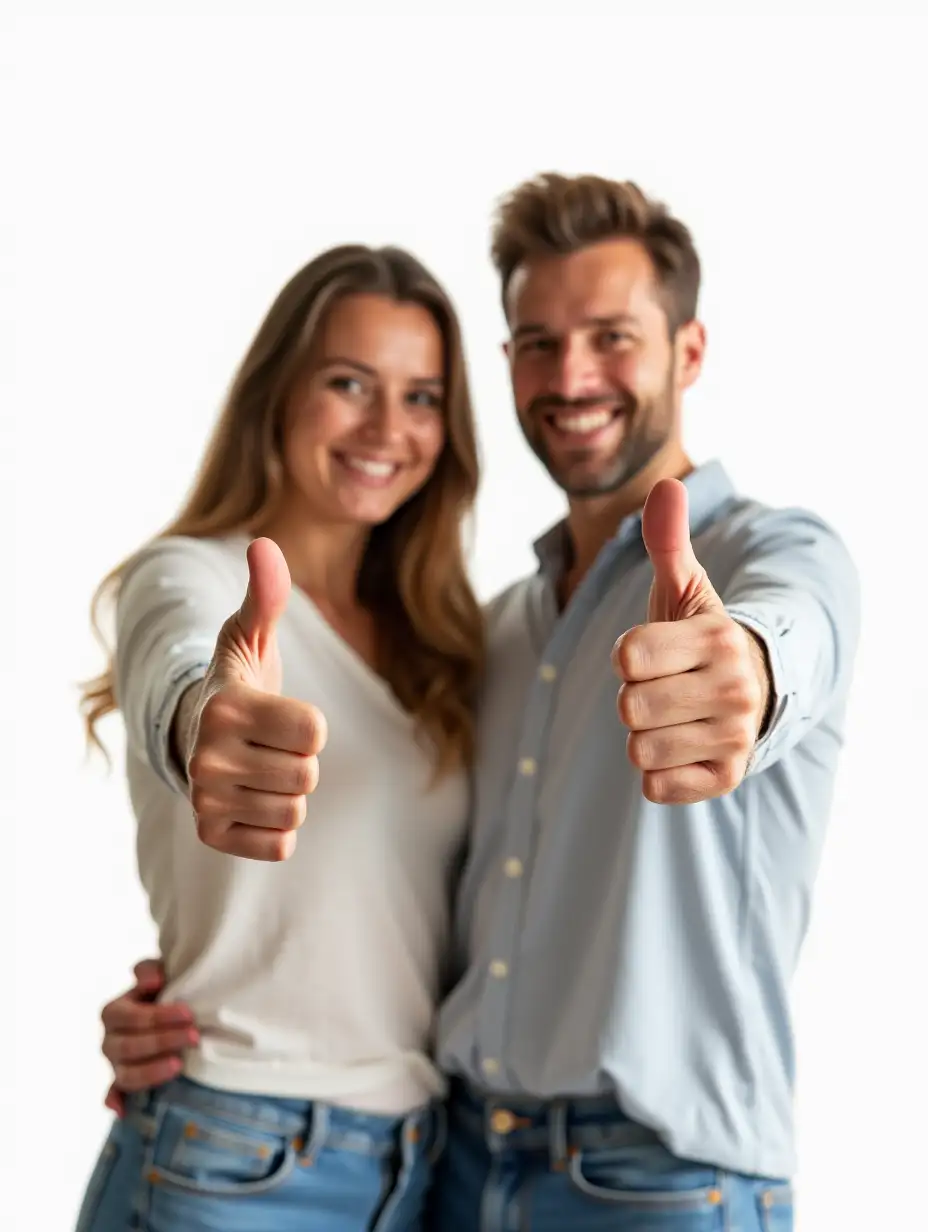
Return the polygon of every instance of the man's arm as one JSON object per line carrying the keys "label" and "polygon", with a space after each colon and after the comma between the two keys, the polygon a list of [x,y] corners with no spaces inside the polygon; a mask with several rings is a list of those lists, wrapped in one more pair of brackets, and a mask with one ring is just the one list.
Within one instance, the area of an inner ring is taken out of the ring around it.
{"label": "man's arm", "polygon": [[848,691],[857,649],[860,624],[860,595],[857,571],[843,542],[825,522],[805,510],[788,509],[767,512],[748,530],[737,569],[722,596],[727,614],[750,632],[763,653],[768,679],[766,718],[749,766],[749,774],[766,769],[791,749]]}

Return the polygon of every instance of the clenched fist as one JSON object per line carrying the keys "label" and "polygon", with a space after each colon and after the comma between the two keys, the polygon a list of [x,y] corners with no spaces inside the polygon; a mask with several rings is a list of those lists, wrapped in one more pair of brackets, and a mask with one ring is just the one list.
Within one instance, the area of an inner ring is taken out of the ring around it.
{"label": "clenched fist", "polygon": [[643,514],[643,537],[654,571],[647,622],[620,636],[612,651],[613,667],[622,682],[616,702],[620,719],[628,727],[627,752],[632,763],[643,772],[643,795],[655,803],[678,804],[692,803],[729,793],[742,781],[765,717],[770,687],[764,650],[752,633],[731,619],[694,554],[690,540],[687,494],[683,484],[671,479],[658,482],[650,493]]}
{"label": "clenched fist", "polygon": [[282,670],[275,629],[288,601],[291,584],[288,568],[279,547],[269,539],[256,539],[248,548],[249,583],[242,606],[222,627],[208,671],[197,696],[189,730],[187,768],[190,796],[200,840],[219,851],[251,859],[278,861],[290,857],[296,845],[296,831],[306,818],[307,794],[314,790],[319,777],[318,756],[327,741],[324,715],[312,705],[280,696]]}

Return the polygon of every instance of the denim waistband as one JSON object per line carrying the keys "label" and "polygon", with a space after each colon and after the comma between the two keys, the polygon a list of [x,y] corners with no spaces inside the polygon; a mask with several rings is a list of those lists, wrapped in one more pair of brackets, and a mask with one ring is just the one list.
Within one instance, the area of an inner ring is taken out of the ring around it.
{"label": "denim waistband", "polygon": [[443,1145],[445,1129],[445,1111],[442,1105],[433,1103],[399,1116],[388,1116],[358,1111],[321,1101],[300,1100],[231,1092],[205,1086],[185,1077],[179,1077],[156,1090],[128,1096],[126,1117],[149,1138],[167,1108],[215,1117],[240,1128],[257,1130],[294,1140],[300,1151],[314,1153],[324,1146],[376,1156],[389,1156],[402,1139],[431,1156],[439,1154]]}
{"label": "denim waistband", "polygon": [[481,1137],[492,1152],[511,1151],[546,1151],[553,1159],[564,1160],[573,1151],[660,1143],[659,1137],[653,1130],[633,1122],[622,1110],[615,1095],[604,1095],[546,1100],[518,1095],[503,1096],[482,1091],[463,1080],[456,1079],[451,1082],[448,1109],[451,1124]]}

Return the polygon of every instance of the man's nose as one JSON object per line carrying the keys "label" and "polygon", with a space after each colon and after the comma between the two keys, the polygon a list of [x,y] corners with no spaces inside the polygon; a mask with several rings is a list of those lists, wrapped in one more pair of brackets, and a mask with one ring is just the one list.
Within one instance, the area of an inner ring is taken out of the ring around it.
{"label": "man's nose", "polygon": [[557,355],[551,377],[551,392],[568,401],[582,399],[599,392],[603,386],[597,358],[584,338],[566,338]]}

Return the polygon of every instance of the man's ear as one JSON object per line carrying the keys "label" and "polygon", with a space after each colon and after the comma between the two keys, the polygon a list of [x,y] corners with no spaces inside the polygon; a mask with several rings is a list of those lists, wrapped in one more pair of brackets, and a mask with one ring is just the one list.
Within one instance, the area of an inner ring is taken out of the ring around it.
{"label": "man's ear", "polygon": [[677,384],[680,389],[686,389],[693,385],[701,373],[706,349],[706,330],[700,321],[693,320],[680,327],[674,341]]}

